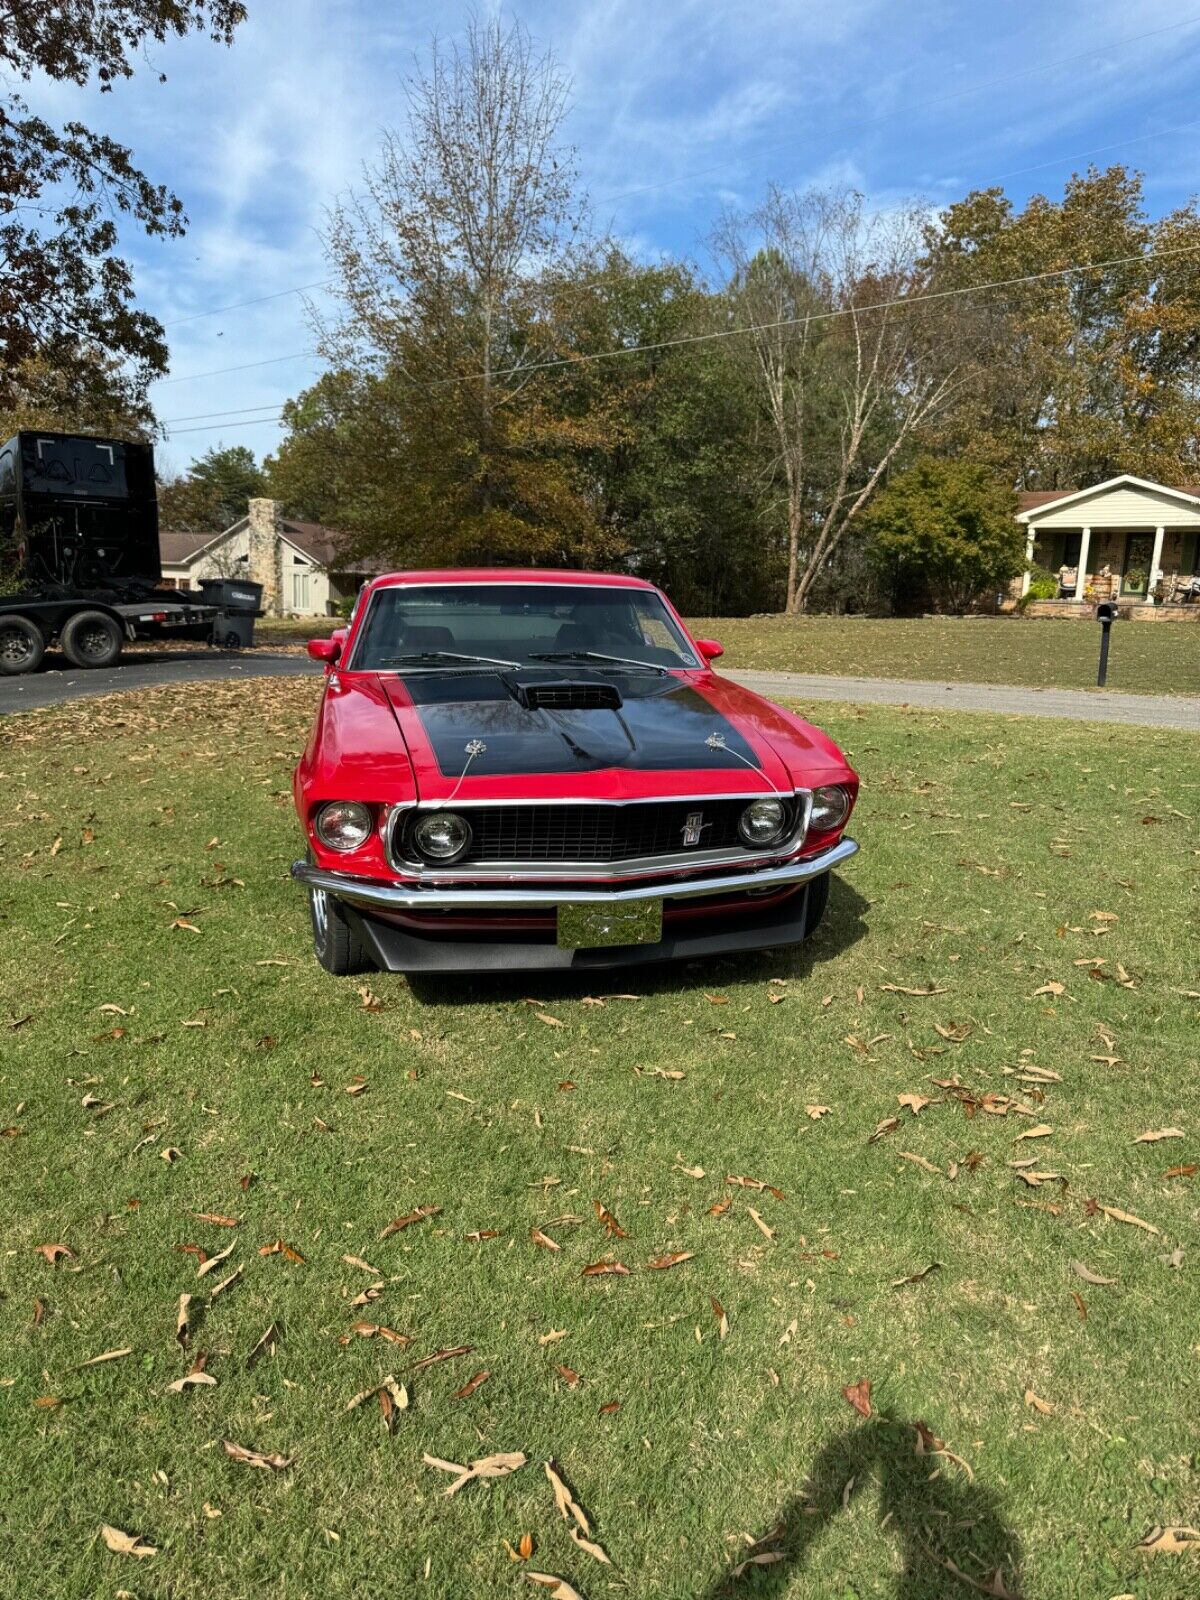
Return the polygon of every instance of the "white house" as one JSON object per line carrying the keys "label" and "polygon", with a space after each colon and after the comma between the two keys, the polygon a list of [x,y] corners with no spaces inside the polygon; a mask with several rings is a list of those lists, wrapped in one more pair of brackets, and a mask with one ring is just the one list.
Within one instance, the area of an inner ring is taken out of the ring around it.
{"label": "white house", "polygon": [[[1115,600],[1134,617],[1189,616],[1200,620],[1200,486],[1173,487],[1123,474],[1087,489],[1021,492],[1017,520],[1025,528],[1027,561],[1060,577],[1058,601],[1030,604],[1031,614],[1048,608],[1061,615],[1098,600]],[[1019,580],[1018,597],[1029,592],[1030,573]]]}
{"label": "white house", "polygon": [[240,577],[263,585],[262,609],[271,616],[322,617],[336,615],[340,601],[352,600],[362,582],[385,568],[373,561],[342,557],[345,536],[327,527],[282,516],[278,502],[270,499],[251,499],[248,514],[217,535],[164,530],[161,534],[163,584],[181,589],[194,589],[202,578]]}

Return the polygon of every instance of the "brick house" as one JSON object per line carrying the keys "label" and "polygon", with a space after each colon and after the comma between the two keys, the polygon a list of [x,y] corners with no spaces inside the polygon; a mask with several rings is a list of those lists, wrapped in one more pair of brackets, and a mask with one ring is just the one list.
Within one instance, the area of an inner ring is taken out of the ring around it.
{"label": "brick house", "polygon": [[[1097,600],[1116,600],[1123,615],[1145,620],[1172,617],[1200,620],[1200,484],[1177,488],[1122,474],[1088,489],[1020,492],[1017,520],[1026,530],[1026,561],[1059,577],[1059,598],[1028,603],[1029,615],[1081,615]],[[1027,572],[1014,586],[1014,602],[1028,593],[1031,575]]]}
{"label": "brick house", "polygon": [[262,498],[250,500],[248,514],[217,535],[164,530],[160,536],[164,584],[185,590],[195,588],[201,578],[240,577],[263,585],[263,610],[270,616],[326,617],[336,615],[342,602],[352,599],[363,581],[386,568],[377,562],[342,556],[345,536],[326,526],[285,517],[276,501]]}

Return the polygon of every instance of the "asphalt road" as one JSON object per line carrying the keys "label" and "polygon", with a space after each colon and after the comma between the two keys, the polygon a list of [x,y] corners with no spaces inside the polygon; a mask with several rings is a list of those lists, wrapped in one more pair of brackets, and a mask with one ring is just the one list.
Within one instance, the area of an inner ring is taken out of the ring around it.
{"label": "asphalt road", "polygon": [[[1200,732],[1200,698],[1137,695],[1048,688],[856,678],[755,671],[732,671],[727,675],[757,692],[779,699],[902,705],[922,708],[1107,722]],[[85,697],[172,683],[227,681],[266,676],[318,675],[324,668],[301,654],[259,649],[229,652],[200,649],[135,655],[109,669],[82,671],[63,665],[18,677],[0,678],[0,714],[29,710]]]}

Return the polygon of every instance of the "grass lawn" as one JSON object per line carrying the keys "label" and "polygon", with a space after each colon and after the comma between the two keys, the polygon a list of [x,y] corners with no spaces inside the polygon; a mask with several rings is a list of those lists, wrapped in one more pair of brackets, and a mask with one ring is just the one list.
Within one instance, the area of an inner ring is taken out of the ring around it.
{"label": "grass lawn", "polygon": [[[722,667],[951,682],[999,683],[1049,688],[1095,688],[1100,628],[1091,621],[1007,618],[882,618],[815,616],[801,618],[694,618],[688,624],[697,637],[719,637],[727,649]],[[1200,624],[1172,623],[1118,623],[1113,632],[1107,687],[1130,693],[1200,695]],[[255,638],[264,646],[325,636],[341,623],[328,619],[260,619]]]}
{"label": "grass lawn", "polygon": [[[0,728],[0,1179],[0,1592],[70,1600],[535,1595],[526,1568],[566,1577],[583,1597],[850,1600],[1020,1594],[1031,1600],[1180,1599],[1200,1582],[1200,1555],[1138,1552],[1153,1525],[1200,1526],[1200,1256],[1196,1164],[1200,1156],[1200,742],[1179,734],[829,706],[821,716],[863,773],[859,856],[833,891],[827,923],[804,950],[593,984],[524,979],[412,989],[399,977],[335,982],[310,960],[303,901],[285,875],[298,846],[287,786],[318,686],[279,680],[145,692],[9,719]],[[571,1542],[542,1467],[556,1460],[613,1566]],[[458,1463],[523,1451],[527,1465],[460,1489],[422,1454]],[[390,1433],[376,1398],[346,1407],[391,1374],[409,1397]],[[144,1538],[155,1557],[109,1553],[100,1524]],[[226,1455],[225,1440],[293,1463],[260,1469]],[[209,1384],[168,1391],[206,1352]],[[870,1379],[869,1421],[841,1392]],[[916,1453],[920,1421],[953,1454]],[[192,1295],[187,1349],[175,1337],[182,1294]],[[593,1204],[606,1206],[625,1236],[609,1236]],[[607,1257],[632,1270],[582,1276]]]}
{"label": "grass lawn", "polygon": [[[688,620],[694,635],[720,638],[727,649],[722,667],[902,679],[1010,684],[1049,688],[1095,688],[1100,629],[1093,621],[1007,618],[949,618],[876,619],[860,617],[813,616],[804,618],[708,618]],[[1122,622],[1113,627],[1108,679],[1109,689],[1135,693],[1200,695],[1200,625],[1182,622],[1152,623]]]}

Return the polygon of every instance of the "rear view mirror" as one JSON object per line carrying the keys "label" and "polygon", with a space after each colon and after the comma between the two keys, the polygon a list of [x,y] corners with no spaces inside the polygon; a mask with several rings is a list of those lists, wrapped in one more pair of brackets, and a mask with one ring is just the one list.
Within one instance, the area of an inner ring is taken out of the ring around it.
{"label": "rear view mirror", "polygon": [[701,654],[707,662],[721,657],[724,653],[723,646],[720,641],[708,639],[700,639],[695,642]]}
{"label": "rear view mirror", "polygon": [[344,633],[339,630],[329,637],[310,639],[307,643],[307,653],[312,659],[330,664],[336,663],[341,653]]}

